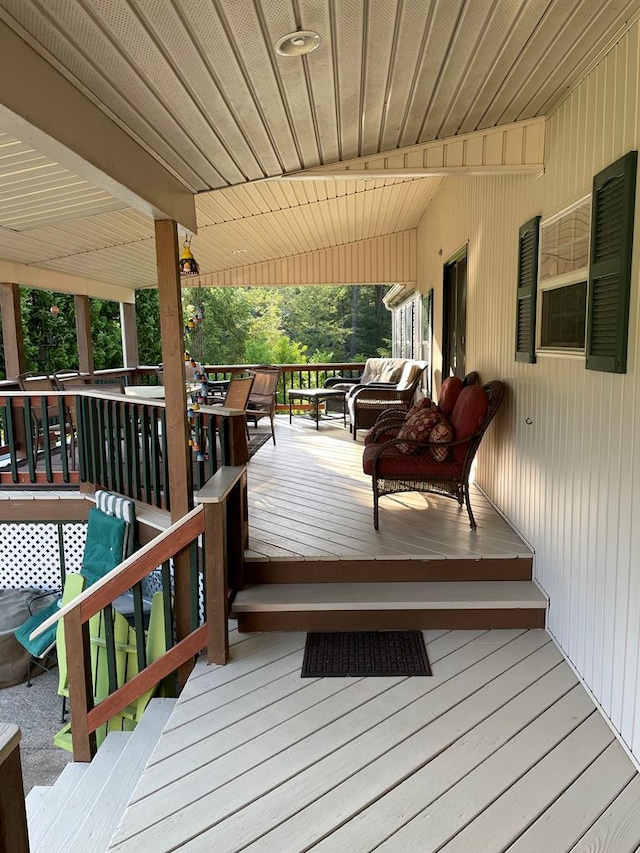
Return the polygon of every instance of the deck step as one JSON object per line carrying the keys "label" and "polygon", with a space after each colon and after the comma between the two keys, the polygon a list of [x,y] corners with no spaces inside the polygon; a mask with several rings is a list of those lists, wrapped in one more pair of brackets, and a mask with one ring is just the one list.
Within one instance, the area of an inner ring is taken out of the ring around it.
{"label": "deck step", "polygon": [[390,578],[397,582],[422,582],[527,581],[532,579],[533,558],[531,554],[517,554],[487,557],[412,558],[342,559],[291,559],[287,560],[246,558],[244,569],[245,582],[249,584],[337,583],[388,582]]}
{"label": "deck step", "polygon": [[34,815],[42,806],[48,797],[52,789],[52,786],[34,786],[26,797],[25,804],[27,819],[28,824],[32,820]]}
{"label": "deck step", "polygon": [[29,830],[30,850],[35,853],[40,850],[47,850],[48,839],[51,826],[55,823],[60,813],[66,809],[70,801],[82,790],[80,786],[89,767],[88,763],[71,763],[67,764],[51,789],[48,796],[43,800],[39,808],[35,809],[28,825]]}
{"label": "deck step", "polygon": [[154,747],[176,704],[176,699],[153,699],[149,704],[142,718],[130,736],[125,748],[112,764],[111,772],[103,785],[99,796],[85,813],[84,818],[73,838],[67,845],[65,853],[104,853],[125,809],[131,795]]}
{"label": "deck step", "polygon": [[114,766],[122,754],[131,736],[131,732],[112,732],[107,737],[83,776],[81,791],[69,799],[64,808],[58,812],[57,818],[51,825],[43,844],[37,848],[33,844],[31,853],[67,853],[70,842],[74,839],[90,810],[103,797],[103,791],[111,776]]}
{"label": "deck step", "polygon": [[532,581],[486,581],[479,582],[324,583],[320,584],[268,584],[249,587],[237,594],[233,606],[240,631],[265,630],[342,630],[404,628],[480,628],[543,627],[548,600]]}

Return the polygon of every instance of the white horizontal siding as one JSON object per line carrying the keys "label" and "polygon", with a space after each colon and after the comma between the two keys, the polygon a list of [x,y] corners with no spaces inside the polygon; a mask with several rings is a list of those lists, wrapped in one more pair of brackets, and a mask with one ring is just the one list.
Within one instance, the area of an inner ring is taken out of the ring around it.
{"label": "white horizontal siding", "polygon": [[509,385],[506,402],[484,443],[479,460],[478,481],[536,549],[536,577],[550,597],[549,627],[630,747],[640,758],[640,683],[638,657],[640,634],[640,529],[639,518],[640,454],[635,453],[634,435],[638,421],[638,367],[640,212],[636,213],[628,372],[622,376],[586,371],[583,358],[540,357],[536,365],[515,364],[514,351],[518,226],[534,214],[548,216],[590,190],[594,174],[627,151],[640,146],[640,112],[638,108],[639,30],[637,23],[547,121],[545,176],[540,178],[522,177],[448,179],[418,228],[418,288],[424,292],[436,286],[434,358],[440,359],[442,303],[442,262],[468,240],[469,274],[467,329],[467,369],[478,369],[484,382],[499,376]]}

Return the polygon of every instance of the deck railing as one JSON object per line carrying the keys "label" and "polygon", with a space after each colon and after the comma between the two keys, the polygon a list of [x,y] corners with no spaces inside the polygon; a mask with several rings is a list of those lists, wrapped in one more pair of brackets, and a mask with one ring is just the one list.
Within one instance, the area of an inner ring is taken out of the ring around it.
{"label": "deck railing", "polygon": [[[273,365],[281,369],[281,376],[277,391],[276,402],[278,409],[283,410],[288,407],[287,392],[290,388],[300,389],[322,387],[327,378],[341,376],[347,378],[356,378],[360,376],[365,366],[364,362],[353,362],[349,363],[323,363],[289,364]],[[204,370],[211,381],[230,379],[232,375],[259,367],[261,365],[242,364],[244,365],[204,365]]]}
{"label": "deck railing", "polygon": [[[197,497],[201,504],[113,570],[39,627],[34,637],[63,618],[66,646],[72,724],[71,729],[74,761],[90,761],[96,751],[96,730],[193,659],[206,646],[210,663],[226,664],[228,653],[227,621],[230,593],[242,586],[242,570],[247,532],[246,501],[246,468],[221,468]],[[116,642],[112,631],[106,629],[104,642],[107,656],[107,669],[113,673],[107,697],[95,704],[91,663],[89,619],[103,611],[106,625],[113,620],[112,604],[131,588],[138,603],[135,610],[138,674],[122,686],[116,684]],[[140,583],[161,566],[166,652],[151,663],[145,658]],[[186,585],[170,577],[170,561],[187,550],[191,556],[188,588],[189,594],[190,632],[175,641],[177,629],[175,594]],[[204,590],[202,614],[200,603],[200,589]]]}
{"label": "deck railing", "polygon": [[[92,377],[92,390],[79,387],[69,391],[34,394],[20,392],[13,382],[0,382],[0,487],[5,488],[52,484],[76,485],[82,482],[109,489],[156,507],[169,509],[168,472],[164,402],[134,399],[110,392],[109,385],[119,380],[126,385],[157,384],[158,378],[156,367],[141,367],[96,372]],[[218,422],[205,412],[192,413],[193,461],[194,488],[200,488],[217,471],[219,464],[234,465],[246,461],[233,456],[231,435],[236,429],[223,418],[221,458],[217,457],[215,435]],[[277,409],[286,409],[288,389],[322,387],[327,377],[358,377],[364,367],[363,363],[281,364],[281,375],[277,393]],[[205,371],[210,380],[225,379],[259,365],[206,365]],[[77,452],[71,445],[77,440]]]}

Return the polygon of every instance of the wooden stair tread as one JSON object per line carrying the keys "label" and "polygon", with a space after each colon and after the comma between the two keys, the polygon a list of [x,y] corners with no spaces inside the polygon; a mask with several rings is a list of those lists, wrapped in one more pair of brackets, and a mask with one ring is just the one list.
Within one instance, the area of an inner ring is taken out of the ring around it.
{"label": "wooden stair tread", "polygon": [[244,613],[260,611],[333,610],[401,609],[406,610],[419,609],[530,608],[547,609],[547,599],[535,584],[529,581],[498,581],[494,582],[456,582],[359,583],[287,584],[270,584],[248,587],[237,594],[233,604],[234,613]]}

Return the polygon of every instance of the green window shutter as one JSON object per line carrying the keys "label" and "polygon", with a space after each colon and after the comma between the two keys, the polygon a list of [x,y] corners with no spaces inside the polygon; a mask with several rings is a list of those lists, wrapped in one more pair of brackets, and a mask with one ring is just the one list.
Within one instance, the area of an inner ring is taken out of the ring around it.
{"label": "green window shutter", "polygon": [[518,279],[516,325],[515,359],[519,362],[536,363],[535,345],[536,304],[538,269],[539,231],[540,216],[535,216],[519,228]]}
{"label": "green window shutter", "polygon": [[586,369],[619,373],[626,373],[629,311],[637,160],[637,151],[632,151],[595,176],[593,185],[587,332],[586,349]]}

